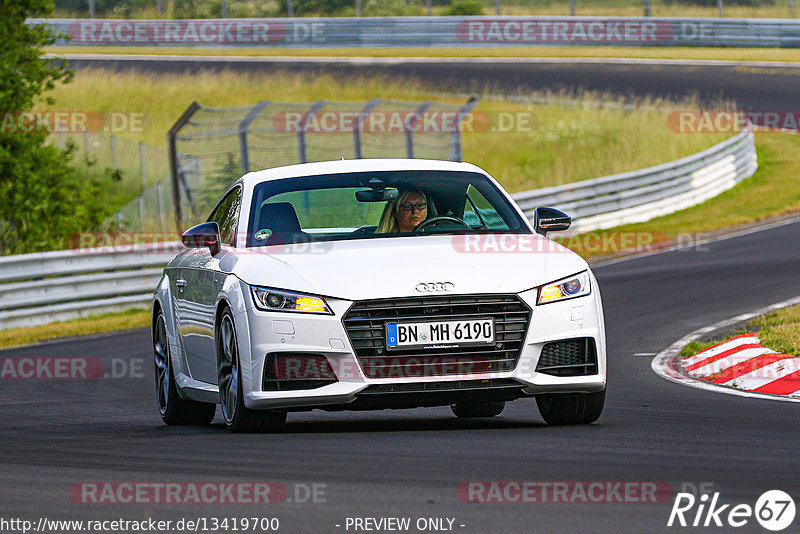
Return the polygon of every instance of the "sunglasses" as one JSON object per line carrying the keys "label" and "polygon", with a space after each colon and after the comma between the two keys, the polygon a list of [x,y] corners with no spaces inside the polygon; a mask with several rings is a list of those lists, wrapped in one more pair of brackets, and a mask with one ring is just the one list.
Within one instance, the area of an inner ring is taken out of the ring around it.
{"label": "sunglasses", "polygon": [[427,208],[427,203],[423,202],[417,203],[408,203],[400,204],[399,207],[402,211],[410,212],[415,207],[417,211],[421,211]]}

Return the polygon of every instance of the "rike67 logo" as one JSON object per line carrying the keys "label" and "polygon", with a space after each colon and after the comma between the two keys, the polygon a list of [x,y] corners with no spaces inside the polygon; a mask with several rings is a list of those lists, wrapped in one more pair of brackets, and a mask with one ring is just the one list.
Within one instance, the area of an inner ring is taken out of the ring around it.
{"label": "rike67 logo", "polygon": [[793,523],[796,512],[795,503],[791,496],[780,490],[771,490],[762,494],[756,502],[754,507],[744,503],[735,505],[719,503],[720,493],[716,492],[711,495],[704,493],[697,497],[690,493],[678,493],[672,507],[667,526],[694,527],[732,527],[736,528],[751,524],[753,517],[763,529],[776,532],[784,530]]}

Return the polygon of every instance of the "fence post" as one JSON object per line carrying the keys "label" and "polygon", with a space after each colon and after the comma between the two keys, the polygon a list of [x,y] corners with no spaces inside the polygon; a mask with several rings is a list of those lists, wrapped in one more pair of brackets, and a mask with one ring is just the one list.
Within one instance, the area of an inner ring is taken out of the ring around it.
{"label": "fence post", "polygon": [[356,0],[356,15],[357,17],[361,17],[362,15],[362,1],[360,0]]}
{"label": "fence post", "polygon": [[88,0],[89,15],[91,19],[96,17],[96,11],[95,0]]}
{"label": "fence post", "polygon": [[163,181],[159,181],[156,186],[157,190],[157,195],[158,209],[160,221],[160,228],[162,232],[166,232],[165,210],[163,194]]}
{"label": "fence post", "polygon": [[84,131],[84,141],[85,153],[85,157],[87,164],[87,168],[88,166],[89,160],[88,160],[90,153],[91,148],[90,141],[90,137],[88,131]]}
{"label": "fence post", "polygon": [[117,140],[116,136],[112,135],[111,138],[112,165],[115,171],[117,171],[119,167],[118,165],[117,148]]}
{"label": "fence post", "polygon": [[63,131],[59,132],[59,138],[60,146],[62,150],[66,148],[65,135]]}
{"label": "fence post", "polygon": [[717,0],[718,8],[718,13],[720,18],[724,17],[723,16],[723,0]]}
{"label": "fence post", "polygon": [[796,18],[796,11],[795,0],[789,0],[790,5],[791,13],[792,18]]}
{"label": "fence post", "polygon": [[501,0],[495,0],[496,15],[501,15]]}
{"label": "fence post", "polygon": [[143,194],[147,188],[146,169],[146,150],[144,142],[140,141],[139,143],[140,161],[140,165],[142,186],[142,190]]}
{"label": "fence post", "polygon": [[568,4],[569,6],[570,16],[575,16],[575,0],[569,0]]}
{"label": "fence post", "polygon": [[163,0],[156,0],[157,11],[158,15],[162,15],[163,13]]}
{"label": "fence post", "polygon": [[143,231],[145,230],[145,223],[146,219],[145,212],[145,206],[144,195],[140,195],[138,201],[139,206],[140,224],[140,230]]}
{"label": "fence post", "polygon": [[329,101],[325,100],[318,100],[310,108],[303,117],[298,134],[298,150],[300,163],[307,163],[307,155],[305,135],[305,130],[310,119],[312,117]]}
{"label": "fence post", "polygon": [[455,128],[452,135],[450,161],[462,161],[462,156],[460,124],[464,117],[473,110],[479,101],[478,95],[472,95],[464,106],[462,106],[458,113]]}
{"label": "fence post", "polygon": [[260,101],[251,109],[243,120],[239,124],[240,163],[244,172],[249,172],[250,170],[249,154],[247,136],[248,129],[252,123],[269,103],[269,101]]}
{"label": "fence post", "polygon": [[168,132],[168,144],[170,168],[170,173],[172,184],[174,199],[176,229],[180,233],[182,230],[183,222],[183,218],[179,180],[179,165],[177,153],[177,135],[180,131],[188,122],[191,118],[201,107],[195,100],[184,112]]}
{"label": "fence post", "polygon": [[294,13],[293,2],[292,0],[287,0],[287,12],[289,17],[294,17]]}
{"label": "fence post", "polygon": [[651,16],[651,1],[649,0],[644,0],[644,16],[649,17]]}
{"label": "fence post", "polygon": [[417,120],[422,118],[422,114],[434,103],[430,101],[424,101],[415,111],[415,112],[406,117],[405,124],[406,150],[407,158],[412,159],[414,158],[413,140],[413,134],[412,129]]}
{"label": "fence post", "polygon": [[221,4],[222,18],[226,18],[228,17],[228,13],[227,0],[221,0]]}
{"label": "fence post", "polygon": [[362,109],[359,113],[354,128],[354,153],[356,159],[362,159],[363,157],[361,139],[361,129],[363,122],[372,110],[380,103],[381,99],[380,98],[376,98],[369,101]]}
{"label": "fence post", "polygon": [[432,16],[432,0],[426,0],[426,11],[428,16]]}

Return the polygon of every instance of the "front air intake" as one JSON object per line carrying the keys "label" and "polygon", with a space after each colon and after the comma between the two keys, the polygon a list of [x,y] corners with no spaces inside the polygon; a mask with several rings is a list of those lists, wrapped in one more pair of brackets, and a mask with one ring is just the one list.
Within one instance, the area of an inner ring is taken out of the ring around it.
{"label": "front air intake", "polygon": [[543,348],[535,371],[542,373],[557,376],[580,376],[597,374],[598,370],[595,343],[593,338],[578,338],[568,340],[546,343]]}

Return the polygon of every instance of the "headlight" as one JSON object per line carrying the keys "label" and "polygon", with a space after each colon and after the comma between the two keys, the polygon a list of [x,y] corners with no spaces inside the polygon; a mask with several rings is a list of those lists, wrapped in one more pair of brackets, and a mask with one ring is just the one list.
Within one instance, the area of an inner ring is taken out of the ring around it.
{"label": "headlight", "polygon": [[254,302],[257,308],[262,310],[306,313],[325,314],[332,315],[333,313],[327,305],[322,297],[267,288],[259,287],[250,287]]}
{"label": "headlight", "polygon": [[538,304],[542,304],[584,296],[590,294],[591,290],[588,270],[579,274],[569,277],[544,286],[540,287],[538,295]]}

